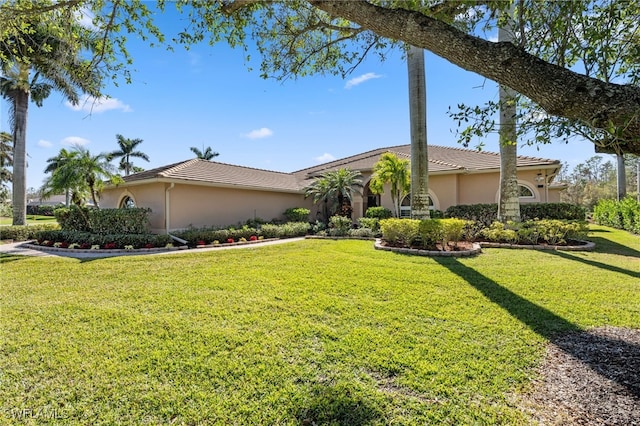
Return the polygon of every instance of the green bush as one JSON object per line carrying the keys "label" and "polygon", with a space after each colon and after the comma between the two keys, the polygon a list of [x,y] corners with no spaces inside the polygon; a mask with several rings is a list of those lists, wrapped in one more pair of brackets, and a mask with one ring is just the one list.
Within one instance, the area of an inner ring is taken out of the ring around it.
{"label": "green bush", "polygon": [[[575,220],[584,220],[586,216],[586,210],[582,206],[566,203],[520,203],[521,221],[540,219]],[[452,218],[457,218],[479,222],[484,227],[490,227],[493,222],[497,221],[498,204],[494,203],[488,204],[479,204],[451,206],[444,213],[445,217]]]}
{"label": "green bush", "polygon": [[24,241],[34,239],[36,238],[37,233],[44,231],[55,230],[61,229],[59,225],[55,223],[44,223],[46,224],[28,225],[4,226],[0,227],[0,240],[5,240]]}
{"label": "green bush", "polygon": [[68,208],[64,207],[60,208],[54,210],[54,215],[62,230],[90,232],[91,229],[89,221],[89,208],[73,205]]}
{"label": "green bush", "polygon": [[12,217],[13,215],[13,210],[12,205],[8,202],[0,202],[0,216],[5,217]]}
{"label": "green bush", "polygon": [[347,233],[347,235],[351,237],[366,238],[374,238],[375,234],[373,230],[369,228],[365,227],[361,227],[361,228],[354,229],[350,229]]}
{"label": "green bush", "polygon": [[365,218],[372,218],[385,219],[390,218],[392,217],[392,213],[389,209],[382,207],[370,207],[366,210],[365,214]]}
{"label": "green bush", "polygon": [[445,237],[446,237],[445,228],[442,219],[425,219],[420,221],[419,222],[418,233],[420,241],[422,247],[427,248],[435,248],[436,244],[441,243],[445,246],[446,242]]}
{"label": "green bush", "polygon": [[[173,241],[169,235],[146,234],[97,234],[80,231],[69,231],[59,230],[57,231],[42,231],[35,234],[38,242],[43,243],[44,241],[57,242],[62,242],[70,244],[77,244],[85,248],[97,245],[103,248],[112,248],[123,249],[127,246],[131,246],[136,249],[148,246],[159,247],[164,247]],[[106,245],[114,245],[112,247]]]}
{"label": "green bush", "polygon": [[338,215],[333,215],[335,216],[330,217],[329,224],[329,234],[332,236],[347,236],[349,231],[352,227],[352,221],[350,218]]}
{"label": "green bush", "polygon": [[64,204],[59,204],[57,205],[28,205],[26,208],[26,214],[29,215],[54,216],[54,210],[61,207],[64,207]]}
{"label": "green bush", "polygon": [[588,228],[585,221],[564,221],[551,219],[549,220],[535,220],[519,223],[509,222],[506,226],[500,222],[495,222],[489,227],[481,231],[480,235],[485,239],[492,242],[499,242],[523,244],[536,244],[545,243],[553,245],[560,244],[566,244],[568,240],[582,240],[587,236]]}
{"label": "green bush", "polygon": [[419,235],[419,227],[420,221],[413,219],[405,219],[389,218],[380,221],[380,228],[382,232],[382,238],[391,245],[410,246]]}
{"label": "green bush", "polygon": [[291,222],[307,222],[309,219],[310,210],[306,208],[301,208],[290,208],[285,210],[284,214],[287,219]]}
{"label": "green bush", "polygon": [[446,219],[442,219],[441,222],[443,227],[444,233],[444,241],[447,243],[451,241],[457,246],[458,242],[463,239],[465,232],[465,228],[468,221],[460,219],[454,218],[450,218]]}
{"label": "green bush", "polygon": [[603,225],[626,230],[640,235],[640,203],[631,197],[627,197],[620,201],[608,199],[600,200],[594,208],[594,212],[593,217],[596,223]]}
{"label": "green bush", "polygon": [[379,232],[380,228],[380,219],[376,218],[371,218],[363,217],[358,219],[359,226],[362,228],[367,228],[371,230],[375,233]]}
{"label": "green bush", "polygon": [[150,208],[105,209],[101,209],[72,206],[69,208],[59,208],[54,211],[57,220],[60,224],[62,230],[91,232],[97,234],[149,234],[149,218]]}

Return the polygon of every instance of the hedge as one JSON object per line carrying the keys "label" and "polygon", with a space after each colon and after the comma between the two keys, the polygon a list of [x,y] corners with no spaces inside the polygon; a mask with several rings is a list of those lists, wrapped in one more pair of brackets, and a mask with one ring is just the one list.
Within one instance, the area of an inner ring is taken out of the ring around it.
{"label": "hedge", "polygon": [[164,247],[173,241],[169,235],[147,234],[100,234],[78,231],[72,231],[59,230],[55,231],[41,231],[37,233],[35,237],[39,243],[50,242],[50,245],[57,243],[78,244],[82,248],[91,248],[91,246],[97,245],[103,248],[123,249],[127,246],[131,246],[135,249],[149,247]]}
{"label": "hedge", "polygon": [[611,200],[600,200],[594,208],[594,213],[593,217],[596,223],[603,225],[626,230],[636,234],[640,234],[640,203],[631,197],[627,197],[621,201]]}
{"label": "hedge", "polygon": [[[569,220],[584,220],[586,216],[586,210],[582,206],[566,203],[520,203],[521,221],[540,219]],[[468,220],[476,221],[485,227],[490,227],[493,222],[497,221],[498,203],[489,204],[479,204],[451,206],[445,212],[445,217],[453,217]]]}
{"label": "hedge", "polygon": [[149,234],[150,225],[149,218],[150,209],[146,208],[133,208],[121,209],[117,208],[109,209],[100,209],[72,206],[69,208],[59,208],[54,211],[56,218],[60,224],[62,230],[72,231],[87,232],[104,235],[109,234]]}
{"label": "hedge", "polygon": [[179,238],[186,240],[191,247],[201,243],[210,244],[216,241],[223,244],[232,238],[236,242],[243,238],[249,241],[252,236],[267,238],[288,238],[306,235],[311,226],[308,222],[288,222],[284,224],[262,224],[259,229],[247,226],[240,228],[215,228],[211,227],[195,228],[191,228],[184,230],[171,233]]}
{"label": "hedge", "polygon": [[44,231],[57,230],[61,227],[55,223],[45,223],[43,224],[27,225],[5,226],[0,227],[0,240],[6,240],[23,241],[35,239],[38,232]]}

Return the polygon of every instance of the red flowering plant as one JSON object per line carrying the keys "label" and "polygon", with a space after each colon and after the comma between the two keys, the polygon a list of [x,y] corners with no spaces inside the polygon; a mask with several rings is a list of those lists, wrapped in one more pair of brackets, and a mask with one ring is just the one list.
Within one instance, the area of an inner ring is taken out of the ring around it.
{"label": "red flowering plant", "polygon": [[201,246],[206,245],[206,242],[203,240],[198,240],[197,243],[198,246]]}
{"label": "red flowering plant", "polygon": [[228,238],[227,241],[227,243],[231,243],[230,244],[235,242],[233,238]]}
{"label": "red flowering plant", "polygon": [[80,243],[80,249],[89,249],[91,248],[91,244],[86,243],[82,243],[81,245]]}
{"label": "red flowering plant", "polygon": [[112,243],[107,243],[104,245],[104,249],[116,249],[117,247],[116,243]]}
{"label": "red flowering plant", "polygon": [[60,247],[63,248],[67,248],[69,247],[69,243],[67,242],[61,242]]}
{"label": "red flowering plant", "polygon": [[154,244],[150,243],[146,243],[148,244],[145,244],[144,248],[153,248],[155,247]]}
{"label": "red flowering plant", "polygon": [[250,237],[250,241],[256,241],[258,240],[257,236],[253,235]]}

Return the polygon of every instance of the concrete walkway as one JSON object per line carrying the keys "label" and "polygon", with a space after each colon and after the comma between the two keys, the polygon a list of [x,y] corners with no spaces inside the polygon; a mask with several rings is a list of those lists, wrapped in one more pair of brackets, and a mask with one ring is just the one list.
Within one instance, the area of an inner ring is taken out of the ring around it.
{"label": "concrete walkway", "polygon": [[48,250],[44,248],[41,250],[29,247],[27,243],[23,242],[4,244],[0,244],[0,253],[4,254],[13,255],[44,257],[65,257],[81,259],[93,259],[113,257],[138,255],[139,256],[182,254],[187,253],[197,254],[203,252],[219,250],[248,249],[280,244],[304,240],[304,237],[273,240],[257,243],[233,245],[222,245],[214,247],[206,247],[194,249],[169,250],[165,251],[131,251],[123,250],[104,252],[99,250],[73,251],[61,249],[57,250]]}

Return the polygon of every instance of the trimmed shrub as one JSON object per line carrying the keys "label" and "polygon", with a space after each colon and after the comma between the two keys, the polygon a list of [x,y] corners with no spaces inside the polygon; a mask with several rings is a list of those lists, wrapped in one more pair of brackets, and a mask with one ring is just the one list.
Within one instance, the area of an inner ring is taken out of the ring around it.
{"label": "trimmed shrub", "polygon": [[26,205],[26,215],[30,215],[54,216],[54,210],[64,206],[62,203],[57,205]]}
{"label": "trimmed shrub", "polygon": [[418,222],[419,223],[418,233],[420,238],[421,246],[427,248],[434,248],[439,243],[446,244],[445,237],[446,237],[445,228],[442,219],[425,219]]}
{"label": "trimmed shrub", "polygon": [[506,228],[502,222],[495,221],[487,228],[483,229],[480,233],[481,237],[483,237],[487,240],[492,242],[513,243],[518,243],[518,238],[516,230]]}
{"label": "trimmed shrub", "polygon": [[108,248],[123,249],[127,246],[131,246],[136,249],[148,247],[164,247],[173,241],[169,235],[146,234],[97,234],[79,231],[41,231],[35,236],[40,243],[47,241],[54,243],[61,243],[76,244],[81,247],[88,248],[96,245],[102,248]]}
{"label": "trimmed shrub", "polygon": [[640,203],[631,197],[627,197],[620,201],[608,199],[604,200],[600,200],[594,208],[594,213],[593,217],[596,223],[603,225],[626,230],[640,235]]}
{"label": "trimmed shrub", "polygon": [[68,208],[64,207],[60,208],[54,210],[54,215],[62,230],[89,232],[91,228],[89,222],[89,208],[73,205]]}
{"label": "trimmed shrub", "polygon": [[367,228],[371,230],[375,233],[379,232],[380,228],[380,219],[376,218],[371,218],[363,217],[358,219],[358,222],[361,228]]}
{"label": "trimmed shrub", "polygon": [[374,238],[375,234],[373,230],[369,228],[363,227],[362,228],[352,229],[350,229],[347,233],[347,235],[351,237],[366,238]]}
{"label": "trimmed shrub", "polygon": [[150,209],[146,208],[108,209],[102,209],[79,207],[74,205],[69,208],[59,208],[54,211],[56,218],[60,224],[62,230],[91,232],[98,234],[148,234],[150,225],[149,218]]}
{"label": "trimmed shrub", "polygon": [[587,236],[588,228],[585,221],[564,221],[552,219],[550,220],[535,220],[519,223],[509,222],[506,226],[500,222],[495,222],[488,228],[481,231],[480,235],[488,241],[523,244],[536,244],[545,243],[553,245],[560,244],[566,244],[568,240],[582,240]]}
{"label": "trimmed shrub", "polygon": [[44,223],[46,224],[27,225],[5,226],[0,227],[0,240],[5,240],[24,241],[37,238],[36,236],[39,232],[46,231],[59,230],[60,226],[56,223]]}
{"label": "trimmed shrub", "polygon": [[465,228],[468,221],[466,221],[461,219],[453,218],[439,220],[442,224],[444,232],[444,240],[445,244],[451,241],[457,246],[457,243],[462,240],[465,233]]}
{"label": "trimmed shrub", "polygon": [[392,213],[389,209],[382,207],[370,207],[366,210],[365,215],[365,217],[370,218],[386,219],[392,217]]}
{"label": "trimmed shrub", "polygon": [[329,235],[334,236],[346,236],[352,227],[352,220],[348,217],[343,216],[339,215],[335,215],[330,217],[329,224]]}
{"label": "trimmed shrub", "polygon": [[[582,206],[566,203],[520,203],[521,221],[540,219],[575,220],[584,220],[586,216],[586,210]],[[484,227],[490,227],[493,222],[497,221],[498,204],[494,203],[489,204],[479,204],[451,206],[444,213],[445,217],[477,221]]]}
{"label": "trimmed shrub", "polygon": [[301,208],[290,208],[285,210],[284,214],[287,219],[291,222],[307,222],[309,219],[310,210],[306,208]]}
{"label": "trimmed shrub", "polygon": [[419,235],[419,227],[420,221],[413,219],[405,219],[389,218],[380,221],[380,228],[382,232],[382,238],[391,245],[410,246]]}

